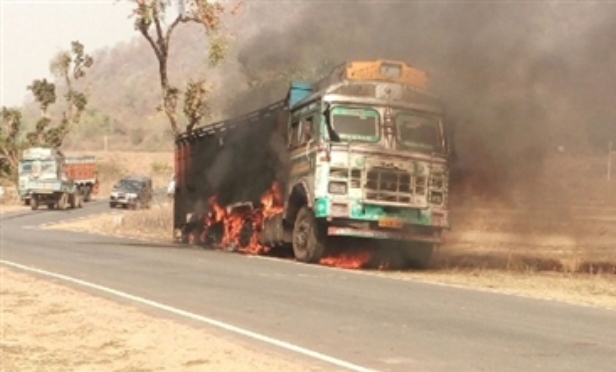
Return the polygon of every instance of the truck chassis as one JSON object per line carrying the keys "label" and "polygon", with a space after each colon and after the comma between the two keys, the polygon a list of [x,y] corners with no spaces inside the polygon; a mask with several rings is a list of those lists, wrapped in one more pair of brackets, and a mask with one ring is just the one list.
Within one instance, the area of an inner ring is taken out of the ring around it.
{"label": "truck chassis", "polygon": [[76,189],[74,192],[58,191],[33,190],[30,195],[30,204],[31,210],[37,210],[42,205],[46,205],[50,209],[54,209],[61,210],[81,208],[83,207],[83,198],[80,192]]}

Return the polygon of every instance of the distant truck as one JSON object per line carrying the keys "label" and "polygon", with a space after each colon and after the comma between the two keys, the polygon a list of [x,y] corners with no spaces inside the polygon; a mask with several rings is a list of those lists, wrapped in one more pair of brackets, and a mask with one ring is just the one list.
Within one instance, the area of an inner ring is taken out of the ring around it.
{"label": "distant truck", "polygon": [[62,161],[61,167],[65,177],[73,182],[81,195],[81,199],[84,203],[90,201],[93,195],[98,193],[99,187],[97,164],[95,156],[65,156],[58,150],[40,147],[33,147],[23,151],[19,164],[18,173],[19,182],[18,187],[18,191],[21,199],[26,205],[30,205],[31,199],[31,192],[33,185],[38,182],[36,177],[33,176],[33,165],[37,162],[45,161],[46,164],[51,162]]}
{"label": "distant truck", "polygon": [[61,151],[56,149],[39,147],[33,147],[23,151],[19,165],[19,192],[25,203],[30,205],[32,210],[38,209],[40,205],[45,205],[50,209],[57,209],[62,210],[70,208],[80,208],[84,200],[89,200],[91,193],[98,191],[98,181],[96,175],[95,157],[65,157]]}
{"label": "distant truck", "polygon": [[[427,89],[427,73],[401,62],[377,60],[372,61],[352,61],[336,67],[330,75],[316,83],[292,82],[286,98],[262,109],[239,117],[207,125],[176,137],[175,160],[174,235],[179,242],[207,242],[214,220],[218,221],[218,209],[207,202],[214,197],[223,208],[243,203],[254,204],[274,182],[280,185],[280,210],[264,217],[261,222],[249,222],[258,232],[258,242],[265,247],[290,247],[299,262],[318,263],[330,247],[330,239],[339,236],[362,238],[403,254],[405,263],[422,268],[429,263],[433,251],[442,241],[441,232],[449,228],[448,198],[450,157],[453,153],[450,128],[445,118],[445,109],[440,99]],[[225,237],[235,230],[234,221],[227,221]],[[249,246],[251,239],[244,239]]]}

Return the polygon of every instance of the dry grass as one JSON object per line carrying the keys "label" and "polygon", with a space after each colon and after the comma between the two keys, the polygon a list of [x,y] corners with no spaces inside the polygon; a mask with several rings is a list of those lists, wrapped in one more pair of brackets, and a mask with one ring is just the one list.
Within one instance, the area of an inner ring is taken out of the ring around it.
{"label": "dry grass", "polygon": [[569,303],[596,306],[612,309],[616,309],[616,276],[601,274],[582,274],[550,272],[522,271],[510,271],[495,269],[475,269],[454,267],[446,269],[431,270],[423,272],[392,272],[379,274],[390,276],[405,280],[419,280],[424,282],[435,283],[487,290],[495,292],[512,294],[539,299],[563,301]]}
{"label": "dry grass", "polygon": [[92,216],[88,218],[74,221],[61,222],[61,223],[50,225],[49,228],[98,233],[119,235],[144,239],[160,242],[170,242],[172,238],[173,220],[172,204],[166,201],[159,203],[153,203],[151,209],[134,211],[130,210],[112,210],[108,213]]}
{"label": "dry grass", "polygon": [[5,189],[5,194],[3,198],[0,198],[0,214],[2,214],[18,210],[25,210],[26,208],[21,201],[19,197],[16,189],[14,185],[10,185],[7,181],[7,183],[3,185]]}

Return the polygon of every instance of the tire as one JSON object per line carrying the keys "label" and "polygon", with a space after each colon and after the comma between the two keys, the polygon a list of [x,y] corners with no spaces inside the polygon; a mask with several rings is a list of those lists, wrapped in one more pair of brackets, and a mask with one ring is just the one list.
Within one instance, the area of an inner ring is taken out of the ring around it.
{"label": "tire", "polygon": [[116,208],[116,204],[111,202],[109,204],[110,209],[111,208]]}
{"label": "tire", "polygon": [[405,249],[407,261],[410,268],[419,269],[424,269],[428,268],[432,258],[433,253],[435,249],[435,245],[430,243],[416,243],[411,246]]}
{"label": "tire", "polygon": [[71,209],[75,209],[77,206],[77,202],[76,197],[77,199],[77,195],[78,194],[74,193],[68,196],[68,203]]}
{"label": "tire", "polygon": [[298,212],[294,226],[292,235],[294,255],[297,261],[308,263],[318,263],[324,253],[326,244],[326,232],[323,224],[319,223],[311,209],[304,205]]}
{"label": "tire", "polygon": [[65,210],[67,209],[68,201],[68,194],[64,193],[62,193],[59,198],[57,202],[57,209],[61,210]]}
{"label": "tire", "polygon": [[90,186],[84,186],[83,189],[83,200],[84,202],[88,202],[91,201],[91,192],[92,190]]}
{"label": "tire", "polygon": [[30,203],[31,210],[37,210],[39,206],[39,203],[38,198],[33,196],[34,197],[31,197],[30,201],[29,205]]}

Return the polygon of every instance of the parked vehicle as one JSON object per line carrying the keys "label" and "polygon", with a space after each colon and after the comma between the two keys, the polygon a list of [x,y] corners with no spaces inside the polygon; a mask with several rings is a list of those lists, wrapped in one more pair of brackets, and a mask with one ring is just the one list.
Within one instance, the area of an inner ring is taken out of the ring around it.
{"label": "parked vehicle", "polygon": [[151,178],[147,176],[132,175],[122,178],[116,183],[112,189],[109,200],[109,205],[111,208],[120,207],[134,209],[150,208],[153,198],[153,186]]}
{"label": "parked vehicle", "polygon": [[[46,205],[50,209],[57,209],[62,210],[70,208],[81,208],[83,199],[83,190],[80,186],[67,172],[67,167],[66,158],[59,149],[35,147],[24,150],[20,159],[19,170],[20,168],[20,192],[25,190],[32,210],[38,209],[40,205]],[[27,170],[27,175],[24,176],[23,170]]]}

